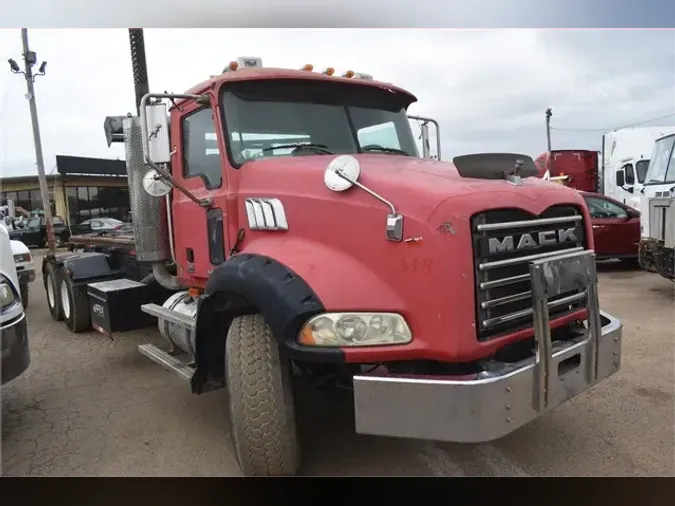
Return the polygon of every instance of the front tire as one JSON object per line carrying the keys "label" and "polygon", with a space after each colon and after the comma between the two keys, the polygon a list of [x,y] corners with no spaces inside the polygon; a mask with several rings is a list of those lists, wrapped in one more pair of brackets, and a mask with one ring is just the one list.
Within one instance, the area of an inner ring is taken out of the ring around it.
{"label": "front tire", "polygon": [[64,322],[69,330],[74,333],[80,333],[88,329],[90,325],[89,302],[87,296],[75,289],[70,278],[63,274],[59,286],[59,294]]}
{"label": "front tire", "polygon": [[300,449],[297,434],[292,384],[291,361],[280,355],[278,345],[261,314],[235,317],[227,334],[225,365],[233,445],[240,468],[245,476],[291,476],[296,474],[300,464]]}

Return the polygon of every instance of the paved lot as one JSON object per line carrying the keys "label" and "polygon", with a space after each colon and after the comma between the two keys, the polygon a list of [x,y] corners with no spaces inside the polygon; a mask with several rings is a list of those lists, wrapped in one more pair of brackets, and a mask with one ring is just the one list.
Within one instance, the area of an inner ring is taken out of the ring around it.
{"label": "paved lot", "polygon": [[[611,476],[675,476],[675,317],[673,284],[657,275],[606,267],[601,276],[600,294],[603,308],[623,320],[625,326],[623,370],[601,385],[494,444],[480,445],[439,444],[355,435],[349,412],[321,412],[303,421],[304,465],[301,471],[305,475],[574,476]],[[112,342],[94,333],[72,335],[49,317],[41,278],[33,284],[28,315],[32,361],[28,373],[2,388],[2,474],[17,476],[183,476],[240,474],[230,446],[225,393],[221,391],[194,397],[182,381],[136,353],[136,344],[158,339],[158,334],[129,334]]]}

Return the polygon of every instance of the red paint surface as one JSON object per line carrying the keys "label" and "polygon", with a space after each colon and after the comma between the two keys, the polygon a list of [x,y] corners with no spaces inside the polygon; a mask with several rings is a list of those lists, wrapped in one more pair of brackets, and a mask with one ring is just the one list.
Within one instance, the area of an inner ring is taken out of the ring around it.
{"label": "red paint surface", "polygon": [[[589,150],[552,150],[553,159],[550,169],[550,175],[553,177],[564,175],[570,176],[565,183],[566,186],[579,190],[592,192],[596,190],[597,186],[598,170],[598,152]],[[540,176],[543,176],[548,167],[549,159],[547,152],[538,156],[535,160]]]}

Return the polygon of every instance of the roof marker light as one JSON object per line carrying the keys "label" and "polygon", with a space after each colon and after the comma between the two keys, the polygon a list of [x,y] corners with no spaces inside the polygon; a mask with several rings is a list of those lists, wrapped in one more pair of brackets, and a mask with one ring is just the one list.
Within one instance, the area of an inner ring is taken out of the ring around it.
{"label": "roof marker light", "polygon": [[313,67],[314,68],[312,64],[307,64],[302,67],[301,70],[305,71],[309,71],[309,72],[313,71]]}
{"label": "roof marker light", "polygon": [[238,68],[238,64],[236,61],[232,61],[224,68],[223,73],[230,71],[236,71]]}
{"label": "roof marker light", "polygon": [[342,75],[343,78],[350,78],[354,77],[355,73],[353,71],[349,70]]}
{"label": "roof marker light", "polygon": [[334,74],[335,70],[335,69],[331,67],[327,67],[322,73],[326,75],[331,76]]}

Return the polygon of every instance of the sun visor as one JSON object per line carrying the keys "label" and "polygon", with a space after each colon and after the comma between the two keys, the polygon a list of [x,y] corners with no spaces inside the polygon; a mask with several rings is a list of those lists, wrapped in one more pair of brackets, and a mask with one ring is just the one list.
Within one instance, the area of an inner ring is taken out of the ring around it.
{"label": "sun visor", "polygon": [[523,178],[538,176],[538,172],[533,159],[529,156],[523,154],[511,153],[478,153],[473,154],[457,156],[453,158],[453,162],[460,176],[465,178],[488,179],[505,179],[507,175],[516,174]]}

